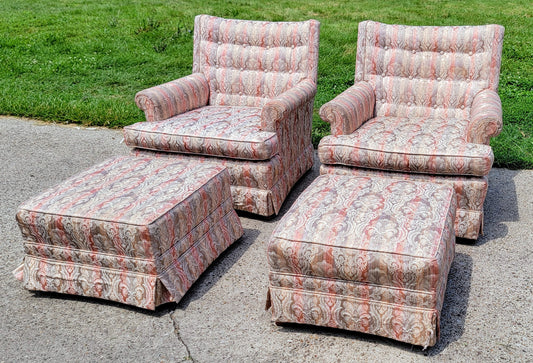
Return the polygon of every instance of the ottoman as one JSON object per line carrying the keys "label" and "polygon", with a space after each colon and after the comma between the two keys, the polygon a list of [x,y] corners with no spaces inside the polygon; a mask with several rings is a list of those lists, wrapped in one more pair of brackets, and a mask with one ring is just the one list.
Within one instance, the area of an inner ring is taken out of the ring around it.
{"label": "ottoman", "polygon": [[158,305],[172,301],[179,301],[193,283],[216,257],[243,234],[240,221],[233,208],[230,190],[230,176],[225,168],[191,162],[177,162],[170,159],[143,158],[130,155],[112,158],[73,177],[22,204],[19,208],[16,217],[24,239],[25,256],[23,263],[14,273],[23,283],[24,287],[30,290],[49,291],[107,299],[152,310]]}
{"label": "ottoman", "polygon": [[366,177],[358,177],[327,174],[318,177],[301,195],[275,228],[268,246],[269,282],[267,309],[272,306],[272,320],[278,323],[289,322],[345,329],[378,335],[425,347],[435,345],[439,332],[439,321],[449,269],[454,257],[455,244],[454,221],[456,200],[453,189],[450,185]]}

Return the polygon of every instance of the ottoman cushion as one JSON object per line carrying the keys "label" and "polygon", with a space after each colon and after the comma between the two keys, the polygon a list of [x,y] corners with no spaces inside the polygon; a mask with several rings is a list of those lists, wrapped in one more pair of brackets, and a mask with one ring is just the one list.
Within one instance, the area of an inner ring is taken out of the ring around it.
{"label": "ottoman cushion", "polygon": [[122,156],[109,159],[71,178],[22,204],[17,212],[17,220],[24,238],[25,256],[20,276],[28,289],[59,292],[103,298],[150,309],[164,302],[178,301],[197,278],[217,256],[242,235],[242,226],[232,206],[229,175],[225,168],[188,162],[129,156]]}
{"label": "ottoman cushion", "polygon": [[423,346],[434,345],[438,333],[439,319],[449,269],[454,256],[454,232],[455,198],[452,186],[401,180],[333,175],[321,175],[305,190],[274,230],[268,249],[268,260],[270,268],[270,294],[273,318],[277,322],[292,322],[340,328],[375,334]]}

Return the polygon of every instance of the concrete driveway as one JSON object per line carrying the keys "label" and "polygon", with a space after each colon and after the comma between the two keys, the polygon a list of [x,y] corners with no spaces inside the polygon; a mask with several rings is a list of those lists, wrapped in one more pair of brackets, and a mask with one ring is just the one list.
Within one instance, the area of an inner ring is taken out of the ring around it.
{"label": "concrete driveway", "polygon": [[[107,301],[49,293],[37,293],[26,291],[11,273],[22,261],[23,253],[21,234],[15,221],[16,207],[29,197],[110,156],[127,153],[120,131],[49,124],[0,116],[0,177],[2,192],[0,212],[0,263],[1,308],[0,327],[0,362],[45,361],[195,362],[283,362],[426,361],[533,361],[533,171],[493,169],[489,177],[490,188],[485,205],[485,233],[475,244],[460,242],[450,273],[441,320],[441,337],[437,345],[424,352],[418,347],[374,336],[331,329],[295,325],[279,327],[271,323],[269,312],[264,311],[267,283],[266,246],[270,235],[279,218],[267,220],[241,215],[245,235],[217,259],[178,304],[167,304],[151,312]],[[312,171],[297,185],[284,205],[281,216],[300,193],[318,175],[318,160]]]}

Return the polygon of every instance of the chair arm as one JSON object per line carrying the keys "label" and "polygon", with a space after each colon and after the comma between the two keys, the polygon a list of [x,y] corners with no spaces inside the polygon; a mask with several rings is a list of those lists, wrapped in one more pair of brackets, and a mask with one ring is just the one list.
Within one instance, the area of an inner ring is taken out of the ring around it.
{"label": "chair arm", "polygon": [[209,86],[204,75],[200,73],[194,73],[194,74],[138,92],[135,97],[135,101],[138,107],[144,111],[147,121],[154,121],[163,120],[187,111],[203,106],[207,105],[209,94]]}
{"label": "chair arm", "polygon": [[289,114],[308,102],[313,100],[317,90],[316,84],[311,80],[305,79],[293,87],[270,100],[263,106],[261,114],[261,130],[275,132],[277,124]]}
{"label": "chair arm", "polygon": [[319,113],[321,118],[331,124],[331,134],[334,135],[350,134],[373,116],[375,103],[375,93],[373,87],[368,83],[363,81],[355,84],[321,107]]}
{"label": "chair arm", "polygon": [[470,112],[470,120],[467,131],[467,141],[474,143],[480,143],[488,145],[491,137],[497,136],[501,131],[503,126],[501,101],[499,96],[494,90],[483,90],[477,94],[474,98]]}

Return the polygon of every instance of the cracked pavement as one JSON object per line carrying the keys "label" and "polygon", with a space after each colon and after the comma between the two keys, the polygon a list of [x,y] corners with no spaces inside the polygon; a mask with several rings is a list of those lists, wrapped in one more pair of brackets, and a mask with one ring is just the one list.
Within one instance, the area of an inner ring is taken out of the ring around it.
{"label": "cracked pavement", "polygon": [[182,318],[185,314],[179,314],[180,310],[171,314],[170,315],[174,328],[174,332],[178,339],[185,349],[186,353],[184,360],[188,360],[194,362],[195,362],[194,358],[192,357],[189,349],[187,345],[184,341],[181,335],[179,327],[180,315]]}
{"label": "cracked pavement", "polygon": [[[153,312],[102,300],[24,290],[11,273],[21,262],[23,254],[22,241],[15,219],[16,207],[28,198],[90,166],[111,156],[129,153],[118,130],[48,124],[8,117],[0,117],[1,180],[2,184],[0,278],[3,293],[0,298],[0,362],[28,361],[141,362],[305,362],[348,362],[356,360],[370,360],[411,362],[430,359],[441,361],[533,361],[533,265],[531,261],[533,254],[533,171],[493,170],[489,177],[490,186],[485,207],[485,234],[475,243],[459,243],[449,277],[441,323],[441,337],[436,346],[424,351],[418,347],[375,336],[324,328],[294,325],[276,326],[270,322],[270,313],[264,310],[268,277],[266,245],[273,229],[280,217],[267,220],[240,213],[245,235],[218,258],[198,280],[180,302],[163,305]],[[318,174],[318,163],[296,187],[284,205],[281,214],[285,212],[299,194]]]}

